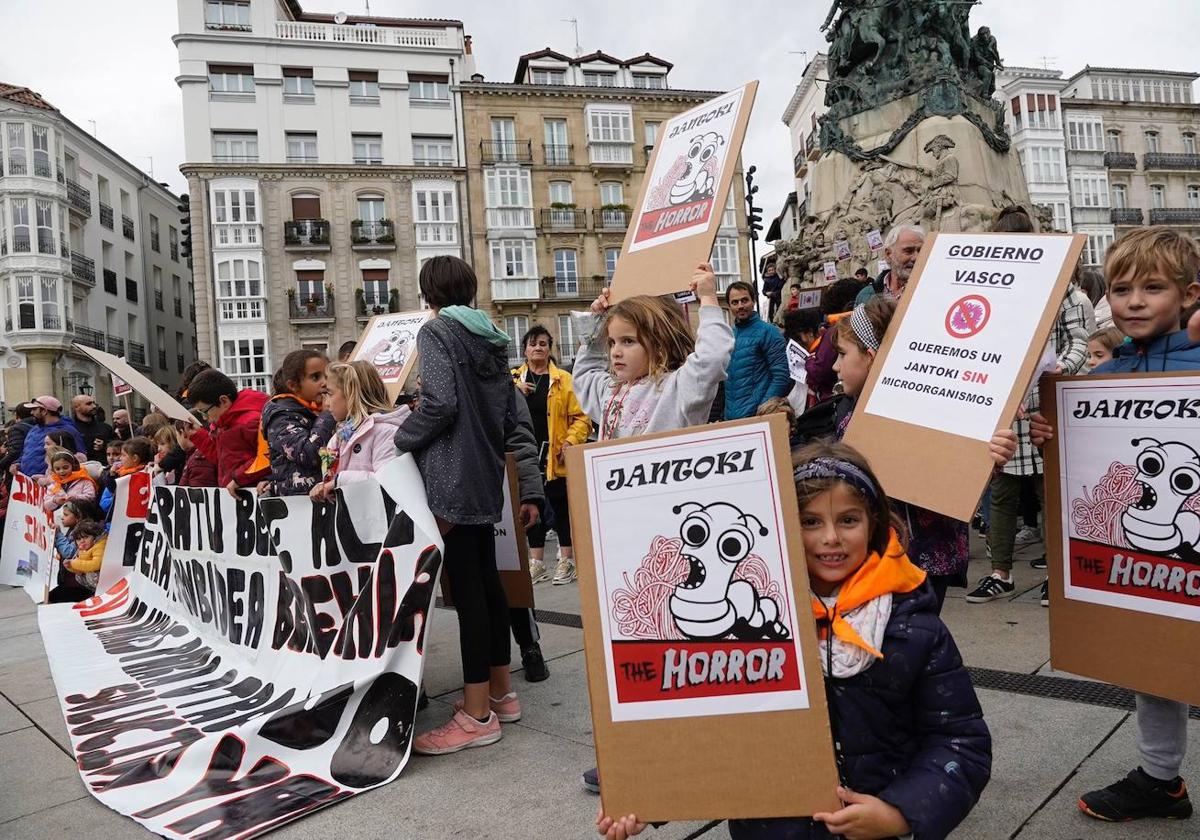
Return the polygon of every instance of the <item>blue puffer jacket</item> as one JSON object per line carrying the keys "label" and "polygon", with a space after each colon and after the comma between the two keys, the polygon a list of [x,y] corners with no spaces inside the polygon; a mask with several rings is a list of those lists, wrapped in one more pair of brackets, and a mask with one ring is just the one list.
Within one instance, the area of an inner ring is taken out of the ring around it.
{"label": "blue puffer jacket", "polygon": [[1113,359],[1096,367],[1091,373],[1166,372],[1200,370],[1200,344],[1190,341],[1185,330],[1161,336],[1147,343],[1125,342],[1113,350]]}
{"label": "blue puffer jacket", "polygon": [[[903,812],[916,840],[941,840],[949,835],[973,808],[991,775],[991,737],[969,677],[950,633],[937,614],[936,597],[927,582],[911,593],[896,595],[881,651],[885,657],[857,675],[846,679],[826,679],[826,693],[836,740],[841,741],[840,760],[843,782],[853,790],[879,797]],[[773,819],[729,821],[732,840],[814,840],[831,837],[824,825],[807,819]]]}
{"label": "blue puffer jacket", "polygon": [[754,312],[746,324],[734,326],[735,345],[729,365],[725,389],[725,420],[732,420],[753,416],[760,405],[771,398],[786,396],[793,387],[786,356],[786,342],[780,330],[764,321]]}
{"label": "blue puffer jacket", "polygon": [[49,433],[61,431],[69,432],[75,441],[75,452],[86,452],[82,437],[73,422],[69,419],[61,417],[51,425],[37,424],[31,427],[25,438],[19,465],[21,473],[31,476],[45,474],[49,471],[46,463],[45,440]]}

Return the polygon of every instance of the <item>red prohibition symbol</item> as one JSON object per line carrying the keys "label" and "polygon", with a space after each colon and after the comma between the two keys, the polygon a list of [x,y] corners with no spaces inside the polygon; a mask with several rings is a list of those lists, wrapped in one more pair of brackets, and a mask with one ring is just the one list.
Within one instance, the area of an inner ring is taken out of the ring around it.
{"label": "red prohibition symbol", "polygon": [[985,297],[978,295],[968,295],[955,302],[948,311],[945,320],[945,329],[952,338],[963,339],[971,337],[981,332],[988,322],[991,314],[990,303]]}

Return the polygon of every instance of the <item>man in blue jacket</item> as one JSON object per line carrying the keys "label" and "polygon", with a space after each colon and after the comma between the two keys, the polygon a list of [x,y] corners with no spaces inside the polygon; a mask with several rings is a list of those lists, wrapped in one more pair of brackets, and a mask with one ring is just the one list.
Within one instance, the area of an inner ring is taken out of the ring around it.
{"label": "man in blue jacket", "polygon": [[45,439],[50,432],[63,431],[70,433],[74,441],[74,452],[86,452],[81,435],[72,421],[61,417],[63,406],[60,400],[50,395],[43,395],[26,404],[37,424],[30,429],[25,438],[19,463],[19,471],[30,476],[49,473],[46,462]]}
{"label": "man in blue jacket", "polygon": [[727,291],[727,302],[734,319],[735,345],[728,369],[728,375],[725,385],[725,420],[732,420],[752,416],[762,403],[775,397],[786,397],[793,387],[786,356],[786,342],[779,330],[761,319],[756,311],[751,284],[741,281],[732,282]]}

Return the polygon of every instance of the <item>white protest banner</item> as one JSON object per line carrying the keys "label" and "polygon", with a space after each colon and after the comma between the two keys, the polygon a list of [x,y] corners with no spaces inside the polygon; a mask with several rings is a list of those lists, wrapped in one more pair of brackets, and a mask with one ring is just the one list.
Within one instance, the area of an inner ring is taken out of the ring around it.
{"label": "white protest banner", "polygon": [[108,536],[96,591],[103,594],[133,569],[142,540],[144,526],[148,515],[151,492],[151,475],[147,470],[117,478]]}
{"label": "white protest banner", "polygon": [[835,253],[837,261],[842,261],[850,258],[852,253],[850,242],[844,239],[835,240]]}
{"label": "white protest banner", "polygon": [[1186,703],[1200,703],[1200,535],[1200,372],[1053,378],[1042,383],[1042,408],[1056,430],[1047,454],[1047,544],[1051,585],[1051,656],[1054,667]]}
{"label": "white protest banner", "polygon": [[156,487],[133,570],[109,590],[78,605],[51,605],[39,611],[40,626],[79,770],[88,790],[103,803],[167,838],[252,837],[396,778],[408,760],[421,679],[424,644],[441,558],[441,541],[412,456],[402,456],[372,478],[340,484],[331,502],[312,503],[307,497],[261,498],[244,491],[235,499],[219,488]]}
{"label": "white protest banner", "polygon": [[786,346],[786,351],[790,374],[793,381],[805,385],[807,381],[807,373],[806,362],[811,354],[797,342],[789,339]]}
{"label": "white protest banner", "polygon": [[872,253],[877,253],[884,249],[884,240],[879,230],[875,229],[867,232],[866,239],[869,248]]}
{"label": "white protest banner", "polygon": [[[986,445],[998,428],[1010,425],[1032,379],[1086,237],[1079,235],[942,233],[929,237],[872,367],[846,434],[846,442],[860,450],[870,461],[891,496],[968,522],[993,468]],[[956,465],[944,481],[929,482],[923,466],[934,461]]]}
{"label": "white protest banner", "polygon": [[821,290],[808,290],[800,292],[799,305],[800,308],[814,308],[820,306]]}
{"label": "white protest banner", "polygon": [[42,508],[49,492],[32,478],[19,473],[12,478],[7,511],[4,522],[3,544],[0,548],[0,584],[22,587],[35,603],[44,603],[49,589],[54,586],[59,564],[56,558],[54,517]]}
{"label": "white protest banner", "polygon": [[835,261],[826,261],[823,266],[823,271],[825,279],[831,281],[837,280],[837,267]]}
{"label": "white protest banner", "polygon": [[105,368],[114,376],[114,393],[117,379],[121,380],[139,393],[171,419],[198,425],[199,421],[173,397],[141,373],[117,356],[76,343],[72,345],[80,352],[88,356]]}
{"label": "white protest banner", "polygon": [[[115,374],[110,373],[114,397],[123,397],[133,392],[133,388],[127,383]],[[125,356],[121,356],[119,361],[126,362]]]}
{"label": "white protest banner", "polygon": [[374,365],[393,399],[398,395],[416,362],[416,337],[421,327],[433,314],[431,310],[418,310],[407,312],[375,315],[371,318],[350,357],[352,361],[365,360]]}

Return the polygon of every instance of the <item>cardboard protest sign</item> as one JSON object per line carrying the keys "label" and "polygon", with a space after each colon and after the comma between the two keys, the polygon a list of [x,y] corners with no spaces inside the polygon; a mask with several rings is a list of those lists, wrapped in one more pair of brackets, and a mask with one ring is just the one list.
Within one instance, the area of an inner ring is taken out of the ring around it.
{"label": "cardboard protest sign", "polygon": [[[987,443],[997,429],[1010,424],[1034,374],[1086,238],[1082,235],[988,234],[932,234],[926,243],[857,403],[844,440],[867,456],[889,495],[968,522],[993,469]],[[932,483],[924,466],[934,461],[955,465]]]}
{"label": "cardboard protest sign", "polygon": [[835,281],[838,279],[836,262],[832,261],[826,261],[823,265],[823,275],[826,280]]}
{"label": "cardboard protest sign", "polygon": [[803,309],[808,308],[814,308],[820,305],[821,292],[818,288],[813,290],[801,291],[799,301],[799,308]]}
{"label": "cardboard protest sign", "polygon": [[833,795],[837,780],[789,458],[785,418],[777,415],[568,449],[567,460],[593,723],[605,811],[661,820],[808,815],[836,804]]}
{"label": "cardboard protest sign", "polygon": [[12,477],[7,511],[4,521],[3,543],[0,547],[0,584],[22,587],[35,603],[44,603],[50,588],[54,587],[59,565],[56,554],[54,517],[43,509],[43,504],[50,493],[30,477],[20,473]]}
{"label": "cardboard protest sign", "polygon": [[884,240],[878,228],[867,232],[866,236],[866,240],[869,248],[872,253],[877,253],[884,250]]}
{"label": "cardboard protest sign", "polygon": [[[133,392],[133,388],[127,383],[114,374],[110,374],[114,397],[123,397]],[[119,357],[122,362],[126,361],[125,357]]]}
{"label": "cardboard protest sign", "polygon": [[393,400],[400,393],[416,362],[416,337],[420,328],[433,314],[431,310],[418,310],[373,316],[368,322],[350,357],[351,361],[366,360],[374,365]]}
{"label": "cardboard protest sign", "polygon": [[789,339],[786,346],[786,353],[791,377],[796,383],[807,384],[807,373],[806,362],[811,354],[795,340]]}
{"label": "cardboard protest sign", "polygon": [[641,190],[610,287],[613,302],[637,294],[664,295],[687,289],[695,265],[709,259],[735,172],[758,84],[755,80],[742,87],[716,97],[663,123],[642,183]]}
{"label": "cardboard protest sign", "polygon": [[199,421],[182,405],[148,378],[120,358],[108,353],[76,343],[73,347],[95,361],[144,397],[167,416],[172,419],[199,425]]}
{"label": "cardboard protest sign", "polygon": [[441,566],[441,541],[412,456],[403,456],[370,479],[340,485],[332,502],[313,503],[305,496],[257,499],[246,491],[236,499],[217,488],[156,487],[134,568],[110,589],[77,605],[51,605],[38,611],[42,635],[80,773],[89,791],[106,805],[162,835],[175,838],[206,836],[251,837],[395,778],[408,762],[435,581]]}
{"label": "cardboard protest sign", "polygon": [[844,239],[834,241],[836,260],[840,262],[850,258],[852,253],[850,242]]}
{"label": "cardboard protest sign", "polygon": [[1052,608],[1049,615],[1052,667],[1186,703],[1200,704],[1200,528],[1200,372],[1047,378],[1042,381],[1042,410],[1056,430],[1046,449],[1046,540]]}

